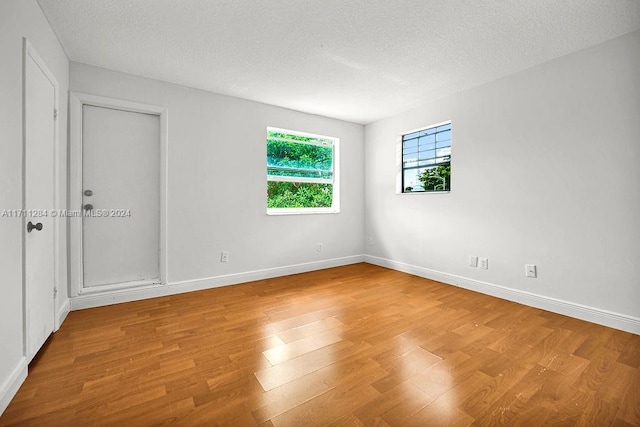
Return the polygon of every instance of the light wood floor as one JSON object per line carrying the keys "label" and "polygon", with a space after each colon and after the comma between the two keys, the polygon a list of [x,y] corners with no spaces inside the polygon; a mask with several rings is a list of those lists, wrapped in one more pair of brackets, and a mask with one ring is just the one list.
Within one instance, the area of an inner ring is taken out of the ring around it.
{"label": "light wood floor", "polygon": [[145,426],[165,423],[178,425],[351,426],[550,425],[619,426],[640,425],[640,337],[368,264],[357,265],[144,301],[73,312],[30,366],[28,379],[0,419],[0,425],[86,426],[93,425]]}

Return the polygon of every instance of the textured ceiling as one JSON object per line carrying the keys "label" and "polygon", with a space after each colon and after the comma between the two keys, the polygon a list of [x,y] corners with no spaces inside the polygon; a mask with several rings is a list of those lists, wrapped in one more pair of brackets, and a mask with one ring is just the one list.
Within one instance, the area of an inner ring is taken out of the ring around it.
{"label": "textured ceiling", "polygon": [[37,0],[65,49],[70,60],[316,114],[362,123],[368,123],[417,106],[424,102],[470,88],[558,57],[640,29],[640,0],[258,0]]}

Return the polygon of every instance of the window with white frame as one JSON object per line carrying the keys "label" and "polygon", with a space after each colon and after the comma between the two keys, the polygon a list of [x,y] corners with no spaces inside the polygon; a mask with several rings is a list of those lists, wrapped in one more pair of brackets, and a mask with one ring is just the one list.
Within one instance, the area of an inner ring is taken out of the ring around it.
{"label": "window with white frame", "polygon": [[267,214],[303,213],[334,213],[339,211],[339,185],[337,169],[338,147],[339,139],[295,131],[268,127],[267,132]]}
{"label": "window with white frame", "polygon": [[446,122],[402,135],[402,193],[431,192],[449,192],[451,188],[451,122]]}

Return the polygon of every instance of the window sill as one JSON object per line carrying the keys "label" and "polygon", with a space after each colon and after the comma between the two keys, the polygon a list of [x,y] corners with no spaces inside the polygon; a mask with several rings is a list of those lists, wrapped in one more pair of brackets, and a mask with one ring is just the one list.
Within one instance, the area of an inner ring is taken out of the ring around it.
{"label": "window sill", "polygon": [[268,210],[267,208],[266,215],[270,216],[293,215],[299,215],[322,214],[336,214],[340,213],[340,209],[330,208],[273,208]]}
{"label": "window sill", "polygon": [[448,194],[452,191],[448,190],[450,191],[432,191],[426,192],[428,191],[416,192],[398,192],[395,194],[400,195],[421,195],[430,194],[428,195],[435,194]]}

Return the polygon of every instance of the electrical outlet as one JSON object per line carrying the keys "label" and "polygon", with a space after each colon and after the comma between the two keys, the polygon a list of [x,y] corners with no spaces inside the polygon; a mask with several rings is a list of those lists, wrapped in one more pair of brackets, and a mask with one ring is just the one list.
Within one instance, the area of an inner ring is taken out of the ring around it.
{"label": "electrical outlet", "polygon": [[532,278],[536,278],[537,276],[537,270],[536,265],[530,264],[525,264],[525,271],[526,277]]}
{"label": "electrical outlet", "polygon": [[318,243],[317,246],[317,252],[322,252],[323,250],[323,245],[322,243]]}
{"label": "electrical outlet", "polygon": [[220,262],[228,262],[229,260],[229,252],[227,251],[222,251],[221,254],[220,258]]}
{"label": "electrical outlet", "polygon": [[469,266],[473,267],[477,267],[478,265],[478,257],[476,256],[469,256]]}
{"label": "electrical outlet", "polygon": [[483,269],[488,269],[488,258],[485,258],[481,257],[480,259],[479,257],[480,268]]}
{"label": "electrical outlet", "polygon": [[373,237],[369,237],[368,242],[369,246],[373,246],[374,244],[374,242]]}

